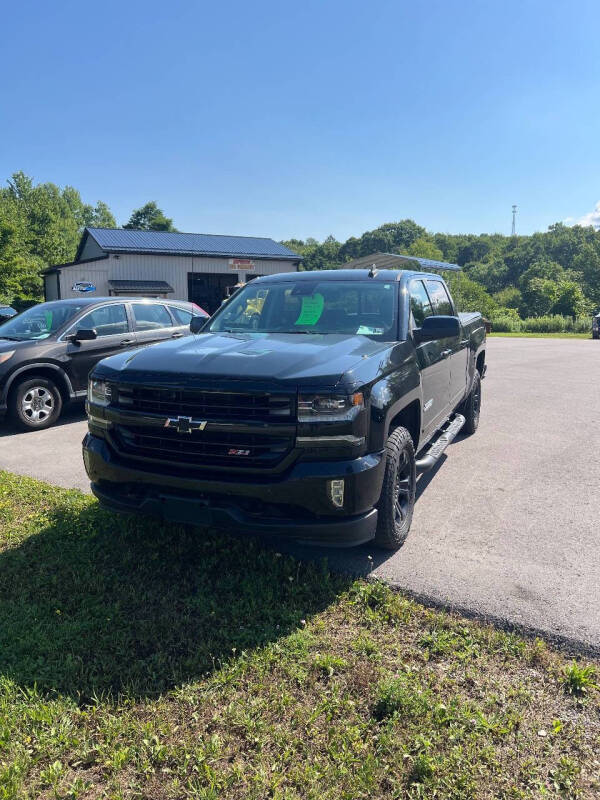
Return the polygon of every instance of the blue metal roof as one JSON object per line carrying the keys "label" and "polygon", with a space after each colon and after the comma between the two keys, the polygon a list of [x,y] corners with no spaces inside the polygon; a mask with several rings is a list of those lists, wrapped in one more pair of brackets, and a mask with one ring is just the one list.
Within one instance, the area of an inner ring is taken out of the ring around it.
{"label": "blue metal roof", "polygon": [[289,260],[301,260],[301,256],[270,238],[153,231],[99,228],[85,228],[79,252],[81,252],[86,236],[90,235],[103,250],[114,252],[126,252],[195,255],[226,257],[278,259]]}

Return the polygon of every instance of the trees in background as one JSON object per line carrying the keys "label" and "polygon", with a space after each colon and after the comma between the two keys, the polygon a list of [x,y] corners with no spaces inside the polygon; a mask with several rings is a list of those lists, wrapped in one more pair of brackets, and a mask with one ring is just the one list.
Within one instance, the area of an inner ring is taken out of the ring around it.
{"label": "trees in background", "polygon": [[128,229],[175,232],[177,231],[173,224],[172,219],[166,217],[155,201],[150,201],[140,208],[133,211],[129,220],[122,228]]}
{"label": "trees in background", "polygon": [[83,228],[87,225],[116,227],[116,222],[107,205],[101,202],[93,206],[83,202],[78,191],[68,186],[62,189],[53,183],[34,184],[31,178],[21,172],[16,172],[8,181],[6,187],[0,188],[0,301],[20,305],[29,301],[42,299],[42,280],[39,272],[48,265],[67,262],[74,258]]}
{"label": "trees in background", "polygon": [[[0,302],[14,305],[19,308],[31,302],[43,299],[42,270],[48,266],[73,261],[84,227],[117,228],[117,223],[107,204],[101,201],[93,205],[84,203],[79,192],[70,185],[62,188],[52,183],[34,184],[33,180],[22,172],[16,172],[0,190]],[[130,220],[124,227],[131,229],[175,231],[172,220],[167,218],[155,202],[150,202],[133,211]]]}
{"label": "trees in background", "polygon": [[460,278],[450,278],[464,310],[481,310],[488,316],[500,315],[524,317],[559,314],[576,317],[600,307],[600,231],[579,226],[570,227],[560,223],[550,226],[547,232],[515,237],[496,234],[431,234],[411,220],[403,220],[397,223],[387,223],[358,237],[352,237],[342,244],[329,237],[323,244],[313,240],[290,240],[283,243],[305,256],[305,269],[341,267],[346,262],[378,251],[407,254],[459,264],[465,270]]}
{"label": "trees in background", "polygon": [[[283,243],[303,256],[305,269],[334,269],[349,261],[378,251],[404,254],[456,263],[463,267],[463,275],[451,279],[463,310],[481,310],[488,316],[501,315],[522,317],[558,314],[576,317],[600,308],[600,232],[591,227],[569,226],[560,223],[550,226],[547,232],[521,236],[430,233],[410,218],[385,224],[342,243],[329,235],[324,241],[291,239]],[[40,273],[46,266],[70,261],[74,258],[82,231],[87,226],[116,227],[116,221],[106,203],[85,204],[76,189],[48,183],[36,184],[22,172],[16,172],[0,190],[0,301],[19,304],[27,300],[40,300],[43,294]],[[167,218],[156,202],[152,201],[133,211],[125,229],[176,231],[172,219]]]}

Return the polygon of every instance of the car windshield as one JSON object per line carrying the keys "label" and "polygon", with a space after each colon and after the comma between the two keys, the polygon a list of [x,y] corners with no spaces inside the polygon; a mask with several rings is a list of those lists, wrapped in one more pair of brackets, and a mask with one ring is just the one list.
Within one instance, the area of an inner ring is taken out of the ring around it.
{"label": "car windshield", "polygon": [[385,340],[396,339],[396,302],[393,282],[371,281],[316,280],[311,281],[305,280],[250,284],[238,292],[219,310],[206,330],[213,332],[230,332],[344,334],[349,335],[358,334]]}
{"label": "car windshield", "polygon": [[41,340],[46,338],[59,330],[82,309],[84,305],[60,302],[51,302],[38,305],[28,309],[0,325],[0,338],[19,341],[34,340]]}

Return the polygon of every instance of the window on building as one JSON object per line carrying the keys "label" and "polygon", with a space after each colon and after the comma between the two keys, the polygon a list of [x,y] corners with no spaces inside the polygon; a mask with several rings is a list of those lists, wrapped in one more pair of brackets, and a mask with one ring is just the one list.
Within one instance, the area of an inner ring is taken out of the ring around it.
{"label": "window on building", "polygon": [[132,306],[135,323],[135,331],[141,331],[154,330],[167,327],[172,327],[173,323],[170,315],[165,306],[161,304],[147,303],[149,304],[135,303]]}
{"label": "window on building", "polygon": [[97,308],[87,314],[78,321],[73,328],[78,329],[95,329],[98,337],[122,334],[128,332],[128,323],[125,305],[119,304],[112,304]]}
{"label": "window on building", "polygon": [[435,314],[442,315],[455,316],[455,310],[443,283],[433,280],[427,280],[427,289],[435,310]]}

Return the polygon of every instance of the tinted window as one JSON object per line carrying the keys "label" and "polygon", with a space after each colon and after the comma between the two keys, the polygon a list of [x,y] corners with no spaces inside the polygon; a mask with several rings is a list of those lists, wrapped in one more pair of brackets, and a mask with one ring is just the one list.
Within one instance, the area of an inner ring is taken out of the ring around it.
{"label": "tinted window", "polygon": [[273,284],[252,282],[242,289],[218,311],[209,326],[210,331],[251,331],[265,332],[363,335],[379,337],[389,340],[395,337],[396,306],[397,298],[393,283],[378,281],[295,280],[291,279]]}
{"label": "tinted window", "polygon": [[428,292],[434,306],[436,314],[454,316],[455,312],[447,292],[444,286],[440,281],[428,280],[427,285]]}
{"label": "tinted window", "polygon": [[114,305],[103,306],[95,309],[83,317],[74,325],[74,329],[95,329],[98,337],[122,334],[128,332],[128,324],[125,306],[120,304],[112,304]]}
{"label": "tinted window", "polygon": [[410,297],[411,309],[415,326],[420,328],[425,318],[433,314],[431,304],[423,282],[419,280],[411,283],[410,292]]}
{"label": "tinted window", "polygon": [[192,318],[192,312],[175,306],[170,306],[170,309],[178,324],[183,325],[189,325]]}
{"label": "tinted window", "polygon": [[132,306],[135,322],[135,331],[143,331],[152,330],[174,326],[171,318],[165,306],[158,304],[133,304]]}

